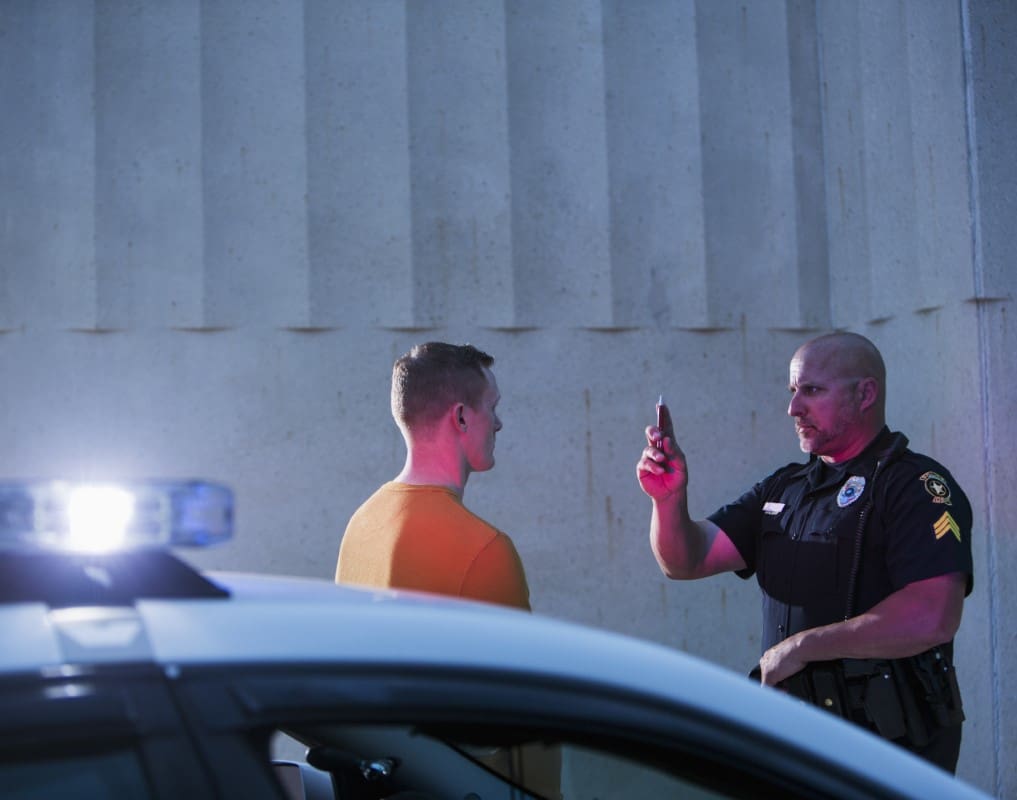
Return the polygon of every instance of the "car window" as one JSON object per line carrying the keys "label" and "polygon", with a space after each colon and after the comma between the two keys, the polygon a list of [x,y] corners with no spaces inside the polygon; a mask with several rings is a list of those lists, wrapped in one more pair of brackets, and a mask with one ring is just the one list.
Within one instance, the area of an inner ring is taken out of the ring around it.
{"label": "car window", "polygon": [[54,798],[86,797],[95,800],[146,800],[153,796],[149,790],[139,758],[131,749],[112,753],[90,754],[12,762],[0,762],[0,785],[3,797],[21,800],[50,800]]}
{"label": "car window", "polygon": [[0,797],[21,800],[40,798],[169,798],[186,797],[190,800],[202,800],[211,796],[209,776],[172,699],[163,674],[148,664],[108,665],[86,669],[64,668],[0,677]]}
{"label": "car window", "polygon": [[[210,754],[211,763],[233,763],[230,775],[274,775],[272,757],[301,762],[329,775],[337,798],[397,796],[396,792],[415,792],[426,798],[475,797],[491,800],[611,799],[632,797],[747,798],[863,798],[886,797],[871,782],[795,750],[785,743],[699,709],[674,708],[596,686],[537,678],[422,669],[403,671],[313,668],[298,672],[234,670],[227,679],[220,675],[194,673],[180,682],[182,707],[189,711],[206,754],[237,736],[249,740],[247,766],[239,770],[242,749],[232,745],[229,755]],[[287,796],[277,777],[271,780],[279,797]]]}
{"label": "car window", "polygon": [[499,748],[459,746],[463,752],[515,784],[541,797],[575,800],[627,800],[638,797],[671,798],[686,798],[690,800],[716,800],[740,796],[712,791],[693,780],[666,772],[656,765],[596,748],[568,743],[532,743]]}
{"label": "car window", "polygon": [[611,753],[577,746],[568,746],[563,749],[562,790],[565,797],[589,800],[621,800],[638,797],[681,798],[688,800],[715,800],[732,796],[728,794],[721,794],[701,786],[686,778],[664,773],[654,766],[617,756]]}
{"label": "car window", "polygon": [[[484,744],[447,739],[448,729],[398,725],[343,725],[290,729],[290,735],[276,731],[272,750],[279,763],[293,759],[307,761],[335,778],[336,798],[357,797],[370,789],[385,797],[411,791],[421,798],[459,797],[510,800],[627,800],[638,797],[726,800],[733,798],[792,797],[800,796],[726,770],[694,763],[664,762],[657,751],[617,753],[606,738],[596,745],[547,736],[521,740],[518,729],[504,729],[504,745],[491,743],[498,731],[485,725],[481,733]],[[297,800],[300,794],[287,795]]]}

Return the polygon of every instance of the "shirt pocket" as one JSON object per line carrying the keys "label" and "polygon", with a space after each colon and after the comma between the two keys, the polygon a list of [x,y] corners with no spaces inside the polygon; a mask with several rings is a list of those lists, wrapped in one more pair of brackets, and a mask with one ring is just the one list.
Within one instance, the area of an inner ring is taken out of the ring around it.
{"label": "shirt pocket", "polygon": [[823,615],[835,613],[845,585],[845,548],[838,523],[828,524],[831,520],[829,514],[819,513],[803,524],[793,525],[787,515],[765,520],[762,527],[761,551],[759,576],[762,588],[773,598],[788,605],[812,609]]}
{"label": "shirt pocket", "polygon": [[793,593],[795,585],[795,564],[799,547],[786,527],[790,520],[790,516],[787,512],[783,514],[763,517],[759,545],[757,574],[760,585],[767,595],[782,603],[793,604]]}
{"label": "shirt pocket", "polygon": [[857,509],[840,509],[831,502],[821,515],[817,515],[816,524],[811,525],[801,536],[802,552],[797,571],[799,581],[818,597],[845,601],[851,578],[855,536],[858,517]]}

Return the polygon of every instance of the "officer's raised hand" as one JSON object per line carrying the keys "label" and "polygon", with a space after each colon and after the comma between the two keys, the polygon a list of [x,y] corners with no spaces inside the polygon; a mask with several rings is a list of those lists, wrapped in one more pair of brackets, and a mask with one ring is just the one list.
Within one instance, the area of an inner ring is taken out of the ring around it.
{"label": "officer's raised hand", "polygon": [[656,501],[663,501],[673,497],[680,501],[684,500],[688,482],[687,466],[685,456],[675,441],[673,425],[668,408],[661,399],[657,407],[657,424],[646,427],[647,444],[637,465],[637,477],[644,492]]}
{"label": "officer's raised hand", "polygon": [[653,501],[650,526],[650,541],[651,549],[663,573],[672,579],[691,579],[743,568],[744,561],[725,533],[709,520],[693,520],[689,514],[687,497],[688,473],[685,455],[676,444],[670,414],[662,399],[658,404],[658,424],[646,427],[647,444],[637,465],[637,478],[642,489]]}

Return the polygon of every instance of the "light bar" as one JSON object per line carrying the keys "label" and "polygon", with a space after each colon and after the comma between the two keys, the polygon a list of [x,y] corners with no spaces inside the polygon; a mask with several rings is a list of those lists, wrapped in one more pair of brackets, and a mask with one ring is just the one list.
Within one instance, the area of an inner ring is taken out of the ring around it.
{"label": "light bar", "polygon": [[232,538],[233,497],[230,489],[222,485],[198,481],[145,481],[93,483],[61,481],[0,482],[0,547],[38,547],[83,552],[111,552],[142,547],[207,546]]}

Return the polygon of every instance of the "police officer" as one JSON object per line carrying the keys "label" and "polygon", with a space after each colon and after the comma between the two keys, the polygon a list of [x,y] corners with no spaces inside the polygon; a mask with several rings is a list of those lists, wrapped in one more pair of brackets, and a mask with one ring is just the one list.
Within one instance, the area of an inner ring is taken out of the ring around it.
{"label": "police officer", "polygon": [[809,697],[953,772],[959,754],[962,714],[952,663],[952,641],[960,622],[964,598],[972,590],[971,507],[951,474],[934,460],[906,449],[907,439],[885,426],[885,365],[876,347],[862,335],[840,332],[814,338],[797,349],[790,363],[790,408],[802,451],[810,455],[809,463],[786,465],[704,520],[693,520],[688,512],[686,460],[671,430],[650,426],[636,476],[652,503],[650,546],[664,574],[673,579],[696,579],[732,570],[744,579],[755,574],[762,590],[764,625],[759,673],[762,684],[787,686],[821,666],[835,665],[836,687],[824,689],[825,698]]}

